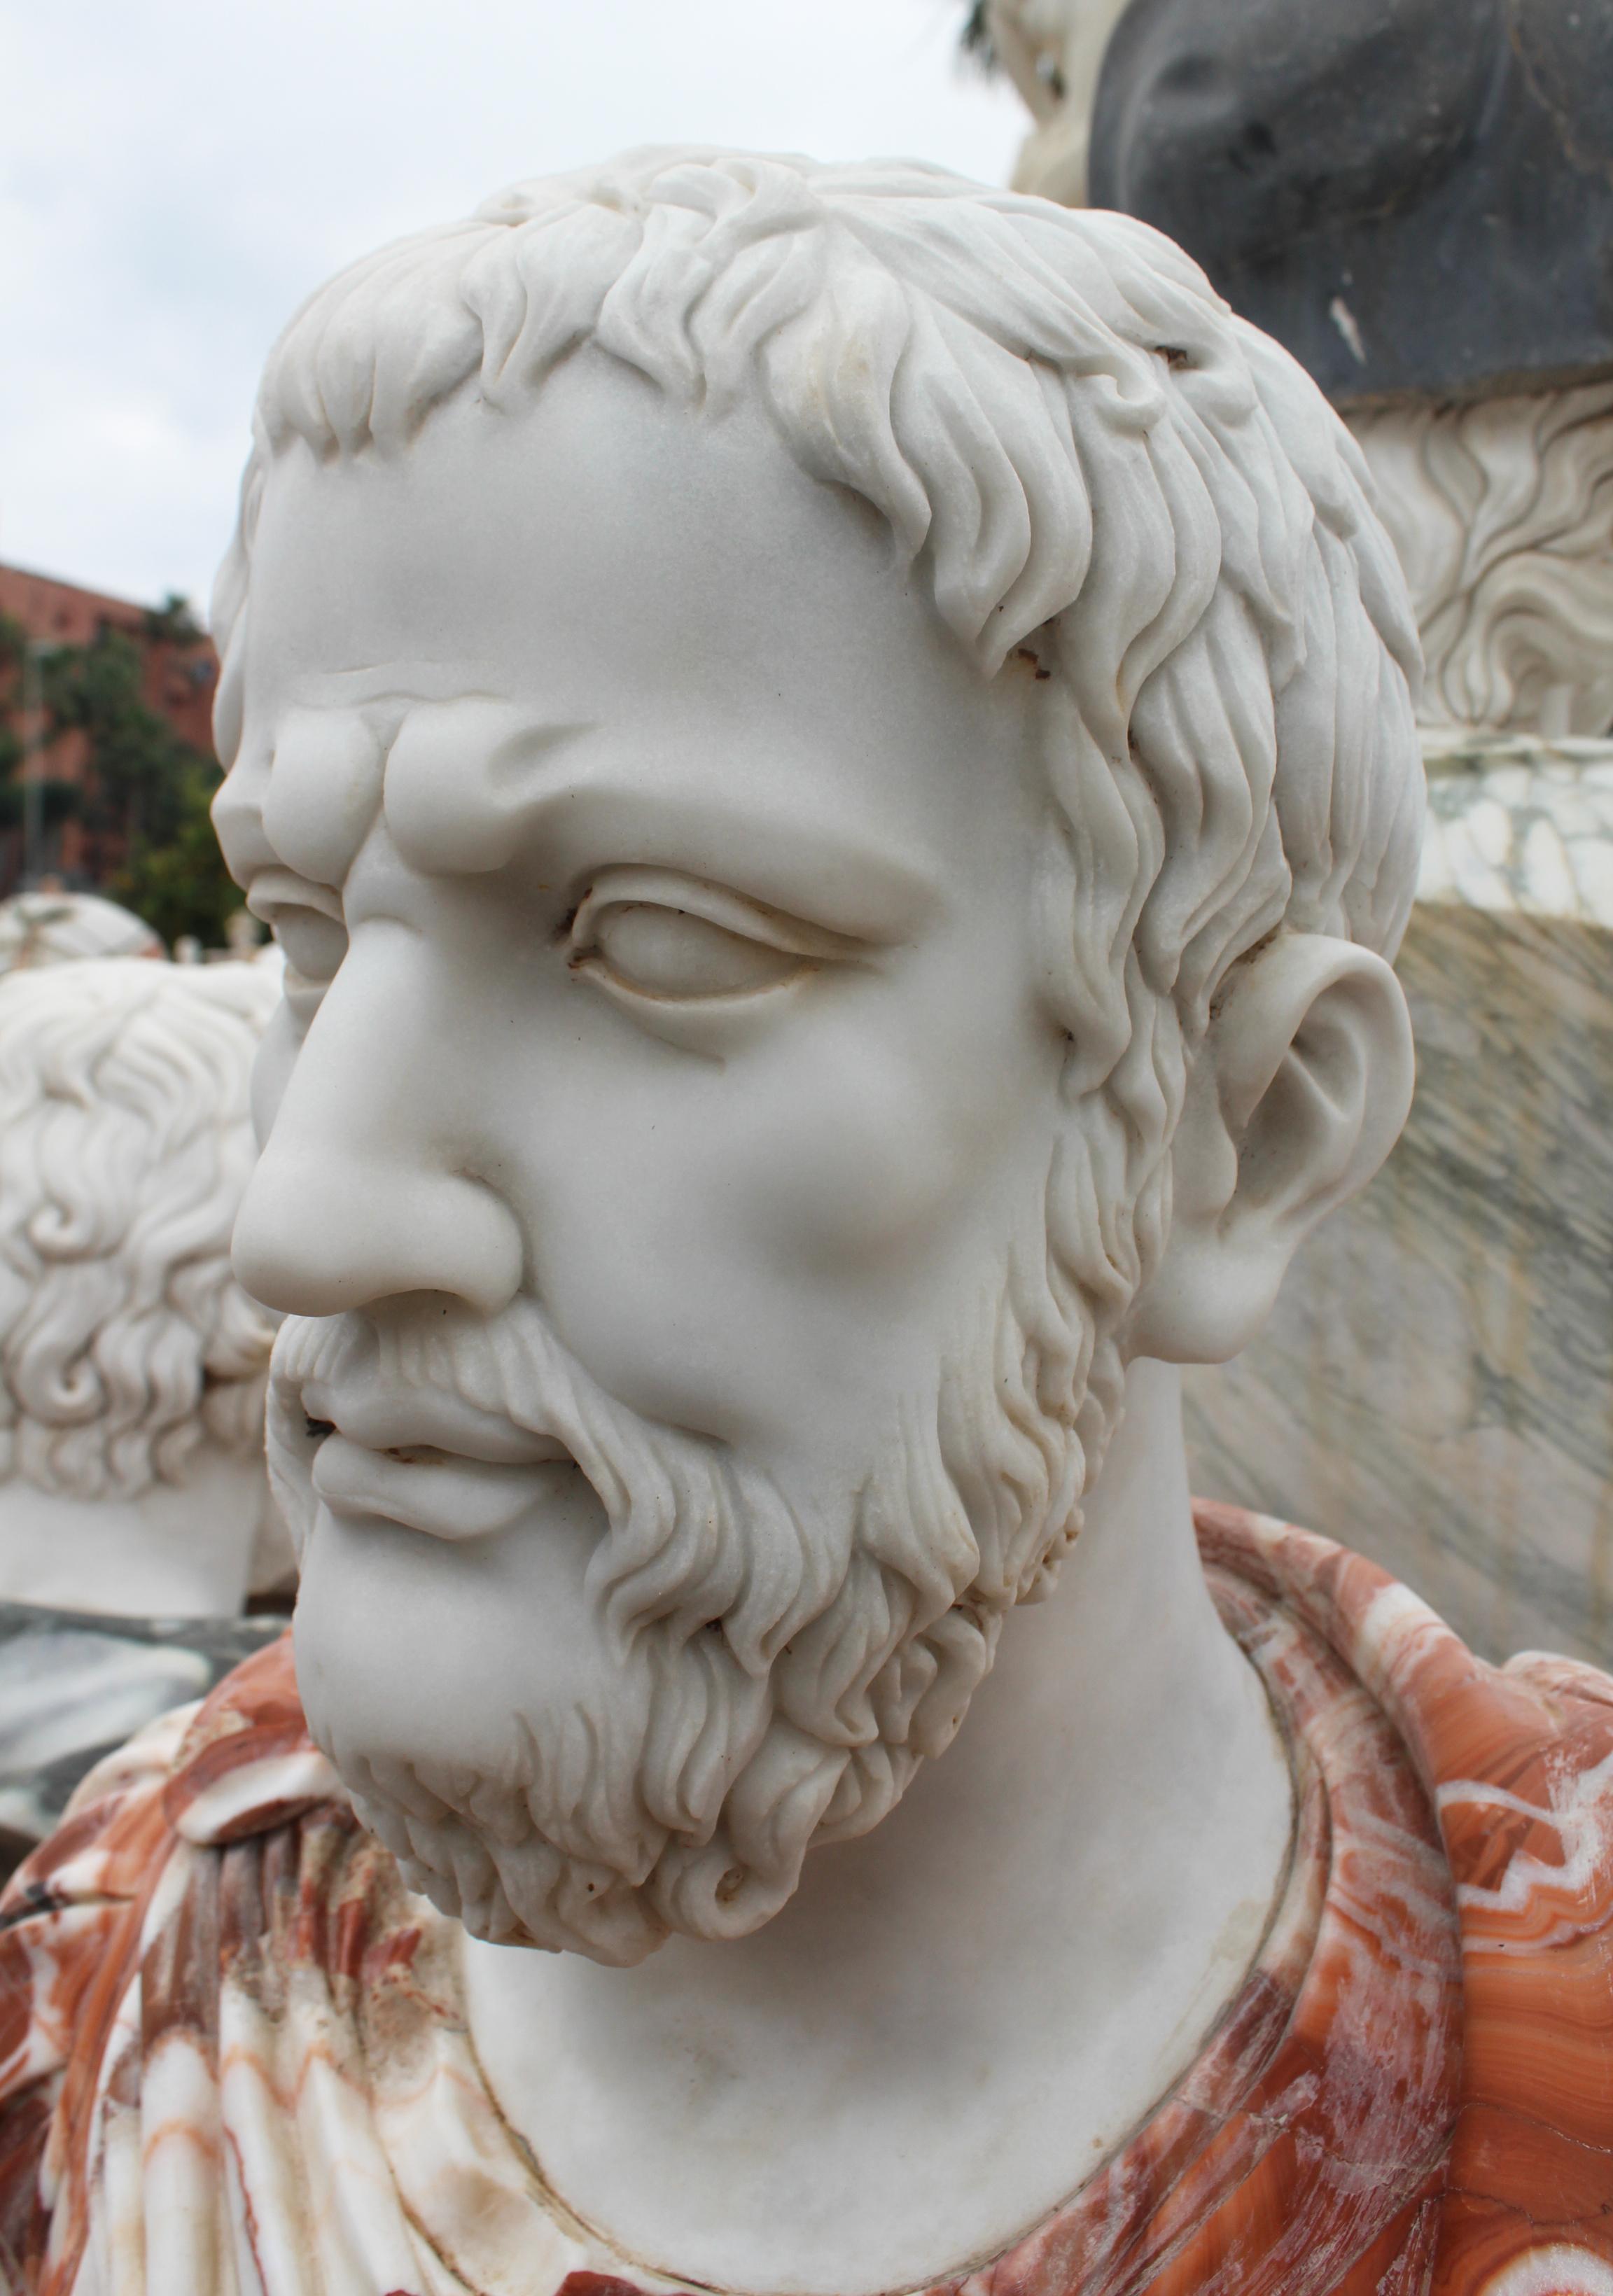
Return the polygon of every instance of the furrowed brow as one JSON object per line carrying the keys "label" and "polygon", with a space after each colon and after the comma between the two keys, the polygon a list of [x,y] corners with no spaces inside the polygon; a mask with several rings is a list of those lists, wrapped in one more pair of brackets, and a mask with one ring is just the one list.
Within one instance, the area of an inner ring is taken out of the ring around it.
{"label": "furrowed brow", "polygon": [[465,696],[446,702],[422,703],[408,710],[385,758],[383,806],[387,825],[401,857],[413,866],[434,873],[483,873],[501,868],[514,857],[527,834],[532,815],[549,792],[547,767],[556,751],[593,729],[587,723],[536,725],[509,705],[489,697]]}
{"label": "furrowed brow", "polygon": [[374,818],[381,800],[384,729],[372,711],[300,708],[289,711],[277,726],[262,800],[262,832],[279,859],[303,878],[340,888]]}

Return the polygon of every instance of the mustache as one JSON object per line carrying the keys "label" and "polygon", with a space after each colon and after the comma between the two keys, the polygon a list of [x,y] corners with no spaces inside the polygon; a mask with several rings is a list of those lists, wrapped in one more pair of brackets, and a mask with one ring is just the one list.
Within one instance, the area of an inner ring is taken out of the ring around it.
{"label": "mustache", "polygon": [[566,1451],[598,1499],[607,1528],[588,1569],[588,1592],[625,1647],[651,1625],[669,1627],[676,1642],[718,1622],[744,1671],[760,1679],[790,1640],[832,1603],[845,1581],[850,1540],[839,1526],[804,1523],[771,1477],[737,1459],[725,1443],[646,1418],[613,1397],[564,1346],[538,1303],[523,1298],[491,1319],[450,1305],[415,1316],[287,1317],[277,1336],[269,1372],[268,1438],[271,1474],[291,1520],[308,1536],[318,1510],[312,1482],[312,1459],[331,1422],[309,1400],[384,1412],[392,1422],[470,1411],[485,1430],[506,1429]]}
{"label": "mustache", "polygon": [[558,1437],[552,1416],[574,1425],[579,1419],[623,1412],[565,1349],[536,1301],[520,1300],[491,1320],[451,1303],[424,1315],[379,1316],[356,1312],[322,1318],[287,1317],[278,1334],[269,1369],[272,1386],[292,1394],[338,1400],[358,1415],[375,1418],[383,1406],[396,1418],[435,1402],[539,1439]]}

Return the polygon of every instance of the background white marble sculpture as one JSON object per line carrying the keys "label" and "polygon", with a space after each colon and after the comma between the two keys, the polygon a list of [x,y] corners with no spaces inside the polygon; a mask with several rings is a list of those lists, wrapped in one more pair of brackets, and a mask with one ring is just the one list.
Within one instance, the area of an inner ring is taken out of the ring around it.
{"label": "background white marble sculpture", "polygon": [[0,972],[93,957],[163,958],[166,953],[160,937],[136,915],[100,896],[66,891],[32,891],[15,895],[0,903]]}
{"label": "background white marble sculpture", "polygon": [[263,1393],[273,1324],[235,1283],[227,1258],[231,1225],[255,1154],[247,1103],[251,1061],[279,992],[273,970],[246,964],[176,968],[124,957],[19,970],[0,980],[0,1595],[7,1599],[111,1613],[220,1616],[240,1610],[260,1538],[273,1549],[262,1451]]}
{"label": "background white marble sculpture", "polygon": [[1432,808],[1419,898],[1613,928],[1613,382],[1568,389],[1452,404],[1364,406],[1346,412],[1377,485],[1380,510],[1407,574],[1428,668],[1419,712]]}
{"label": "background white marble sculpture", "polygon": [[1606,736],[1613,727],[1613,382],[1491,398],[1467,405],[1427,404],[1354,409],[1347,416],[1378,486],[1381,512],[1407,574],[1428,668],[1419,717],[1425,727],[1561,736]]}
{"label": "background white marble sculpture", "polygon": [[[1343,432],[1291,361],[1219,310],[1194,268],[1156,234],[889,162],[854,168],[672,151],[513,190],[342,275],[292,321],[265,376],[237,544],[219,579],[221,837],[234,872],[287,948],[286,1006],[259,1066],[268,1136],[236,1230],[243,1281],[287,1316],[271,1381],[271,1461],[302,1548],[297,1676],[311,1726],[408,1876],[490,1944],[471,1956],[473,2031],[505,2109],[566,2202],[658,2268],[753,2290],[911,2286],[1032,2222],[1189,2060],[1246,1965],[1287,1856],[1290,1791],[1263,1695],[1210,1609],[1188,1514],[1174,1364],[1231,1354],[1261,1326],[1296,1242],[1382,1160],[1411,1095],[1410,1031],[1388,964],[1412,891],[1421,809],[1404,587]],[[934,1765],[980,1691],[963,1751]]]}
{"label": "background white marble sculpture", "polygon": [[1088,154],[1093,106],[1104,57],[1113,29],[1131,0],[987,0],[980,13],[980,30],[994,58],[1008,74],[1036,123],[1019,151],[1013,176],[1014,187],[1074,206],[1087,204]]}

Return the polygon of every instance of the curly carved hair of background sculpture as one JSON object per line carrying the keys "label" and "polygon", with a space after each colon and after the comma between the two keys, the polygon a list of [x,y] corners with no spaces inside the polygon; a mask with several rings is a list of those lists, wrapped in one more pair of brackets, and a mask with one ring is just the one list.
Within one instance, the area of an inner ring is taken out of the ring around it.
{"label": "curly carved hair of background sculpture", "polygon": [[132,1498],[159,1481],[178,1481],[202,1437],[242,1456],[261,1445],[264,1383],[275,1324],[235,1284],[227,1258],[234,1216],[254,1156],[246,1099],[252,1055],[279,994],[273,971],[243,964],[188,969],[124,957],[19,972],[0,981],[0,1477],[20,1476],[43,1489],[86,1498]]}
{"label": "curly carved hair of background sculpture", "polygon": [[1423,724],[1564,737],[1613,732],[1613,385],[1606,382],[1456,406],[1393,406],[1352,413],[1347,418],[1378,485],[1380,510],[1407,572],[1428,667],[1420,714]]}

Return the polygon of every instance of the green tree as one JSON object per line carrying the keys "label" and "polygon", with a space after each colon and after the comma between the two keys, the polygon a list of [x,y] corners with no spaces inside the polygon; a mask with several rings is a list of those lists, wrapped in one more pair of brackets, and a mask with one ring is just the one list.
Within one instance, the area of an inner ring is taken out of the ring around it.
{"label": "green tree", "polygon": [[169,591],[159,607],[146,611],[144,618],[145,633],[149,639],[183,649],[193,647],[202,643],[203,633],[195,620],[188,601],[180,594]]}
{"label": "green tree", "polygon": [[180,744],[166,721],[144,699],[145,660],[139,646],[124,632],[104,627],[88,645],[57,647],[41,661],[41,682],[53,733],[80,729],[87,737],[95,788],[89,809],[97,827],[118,827],[131,844],[154,832],[160,836],[165,796],[175,775]]}
{"label": "green tree", "polygon": [[[41,821],[49,829],[77,812],[93,839],[106,839],[122,851],[122,862],[103,889],[136,912],[169,942],[187,933],[216,947],[241,899],[223,865],[208,814],[220,775],[212,758],[185,742],[146,698],[149,653],[128,633],[104,627],[88,645],[58,645],[37,654],[40,694],[49,738],[74,729],[86,736],[90,772],[85,784],[46,779],[37,791]],[[23,722],[24,671],[29,644],[26,630],[12,619],[0,615],[0,828],[16,828],[25,817],[21,769],[28,746]],[[183,653],[202,643],[202,636],[184,597],[173,593],[144,617],[146,643]]]}
{"label": "green tree", "polygon": [[164,790],[164,835],[142,838],[131,847],[125,866],[113,876],[107,889],[111,896],[138,914],[171,945],[182,935],[193,935],[206,946],[221,947],[228,917],[242,907],[242,894],[226,871],[209,812],[220,776],[216,767],[193,750],[187,750],[174,782]]}
{"label": "green tree", "polygon": [[23,743],[21,727],[21,675],[28,642],[24,627],[12,618],[0,613],[0,820],[4,819],[4,805],[23,756]]}
{"label": "green tree", "polygon": [[[25,627],[12,618],[0,614],[0,829],[15,828],[23,820],[24,806],[21,770],[27,754],[29,734],[25,729],[23,670],[30,644]],[[78,792],[71,783],[49,778],[39,785],[40,818],[46,827],[59,824],[77,809]]]}
{"label": "green tree", "polygon": [[[105,888],[170,941],[186,932],[216,946],[226,917],[240,906],[240,895],[227,876],[207,813],[220,776],[214,761],[182,740],[145,698],[146,656],[125,632],[104,627],[88,645],[57,648],[42,664],[42,685],[53,729],[79,728],[87,737],[91,774],[85,818],[90,830],[114,833],[124,846],[124,864]],[[195,644],[200,636],[184,600],[172,595],[146,619],[149,636],[177,647]]]}

